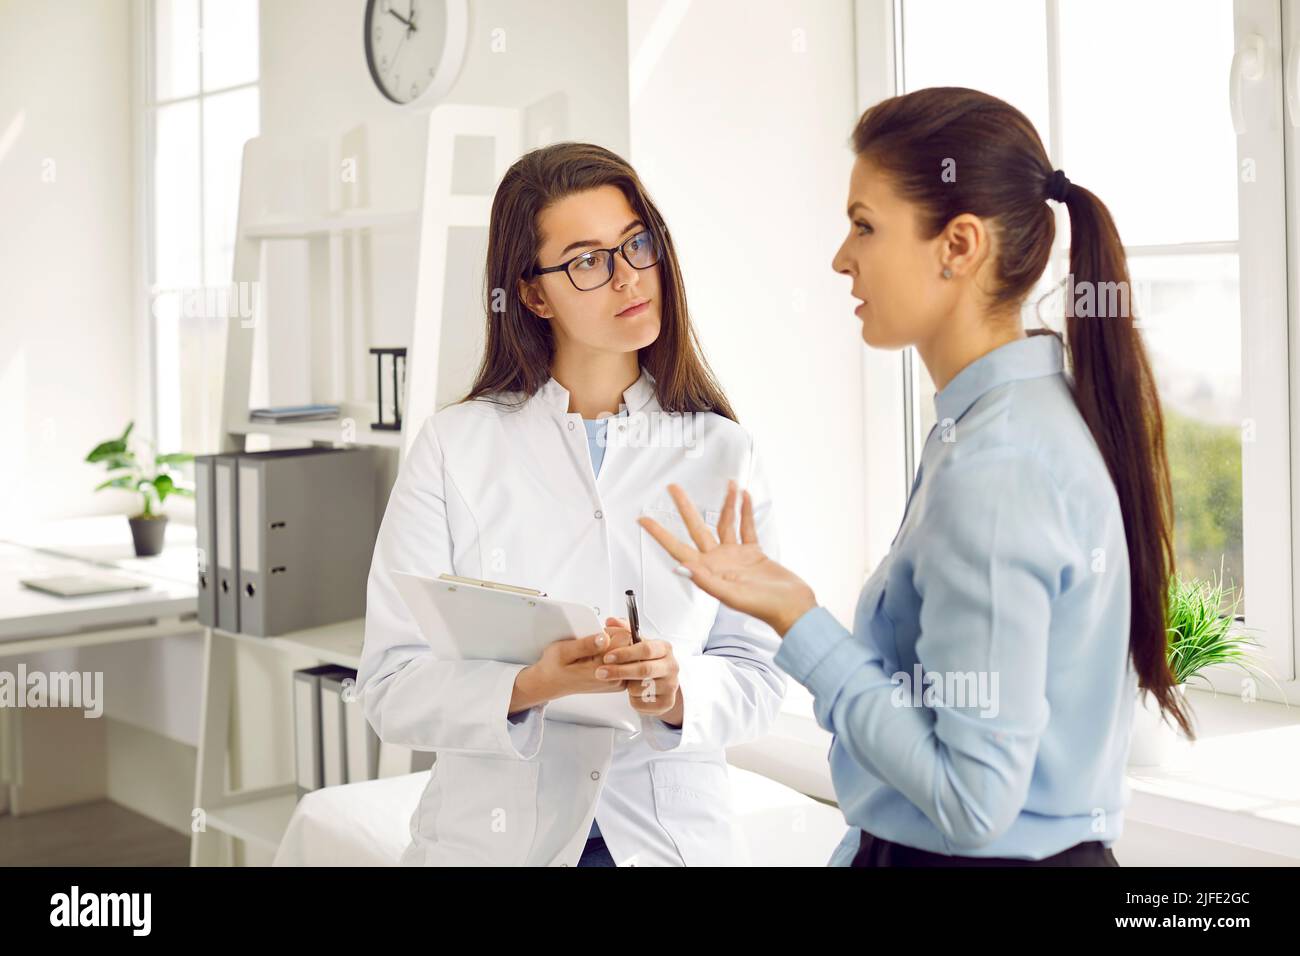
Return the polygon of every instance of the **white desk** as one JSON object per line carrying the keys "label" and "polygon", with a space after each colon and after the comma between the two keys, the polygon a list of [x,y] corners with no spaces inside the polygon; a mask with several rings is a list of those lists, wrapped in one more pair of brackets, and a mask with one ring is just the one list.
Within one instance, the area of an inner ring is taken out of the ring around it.
{"label": "white desk", "polygon": [[[12,656],[42,650],[124,639],[118,631],[136,625],[159,636],[157,624],[195,618],[197,606],[196,587],[131,568],[130,574],[153,582],[147,590],[64,598],[32,590],[18,583],[23,578],[61,574],[78,574],[104,567],[78,559],[65,557],[10,543],[0,544],[0,656]],[[149,633],[138,633],[131,638],[146,637]]]}
{"label": "white desk", "polygon": [[[175,626],[189,620],[184,630],[192,632],[197,611],[196,567],[197,561],[193,526],[171,524],[167,530],[168,544],[163,554],[153,558],[135,558],[126,518],[117,515],[73,519],[52,523],[0,541],[0,656],[13,656],[43,650],[177,633]],[[98,569],[120,571],[152,582],[148,590],[64,598],[28,589],[17,582],[22,578],[46,575],[84,573]]]}
{"label": "white desk", "polygon": [[[197,557],[193,527],[169,523],[166,549],[159,557],[136,558],[125,516],[110,515],[70,519],[31,527],[0,542],[0,667],[12,669],[12,660],[47,652],[199,633],[196,579]],[[64,598],[28,589],[18,582],[25,577],[85,573],[99,569],[124,573],[151,582],[148,590]],[[22,735],[22,712],[0,712],[0,720],[10,724],[0,732]],[[11,784],[25,775],[3,766],[3,782]],[[18,807],[17,792],[6,790],[10,806]],[[33,777],[55,778],[36,772]]]}

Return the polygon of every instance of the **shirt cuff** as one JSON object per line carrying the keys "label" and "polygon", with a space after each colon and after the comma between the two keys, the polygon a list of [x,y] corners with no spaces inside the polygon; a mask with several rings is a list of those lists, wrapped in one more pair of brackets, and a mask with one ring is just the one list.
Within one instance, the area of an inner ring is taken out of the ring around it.
{"label": "shirt cuff", "polygon": [[656,751],[666,751],[673,750],[680,746],[683,738],[683,729],[672,727],[657,717],[642,715],[641,723],[646,742]]}
{"label": "shirt cuff", "polygon": [[512,751],[520,759],[530,759],[536,756],[540,749],[543,733],[546,702],[513,714],[508,713],[509,704],[517,674],[523,669],[523,665],[505,667],[500,685],[500,694],[504,701],[503,709],[506,713],[502,735],[507,754]]}
{"label": "shirt cuff", "polygon": [[805,611],[787,631],[774,658],[774,663],[818,697],[833,695],[847,679],[850,673],[869,658],[867,650],[853,638],[851,633],[822,605]]}
{"label": "shirt cuff", "polygon": [[511,742],[519,756],[525,759],[531,759],[539,752],[542,738],[544,723],[544,703],[518,713],[507,716],[507,730]]}

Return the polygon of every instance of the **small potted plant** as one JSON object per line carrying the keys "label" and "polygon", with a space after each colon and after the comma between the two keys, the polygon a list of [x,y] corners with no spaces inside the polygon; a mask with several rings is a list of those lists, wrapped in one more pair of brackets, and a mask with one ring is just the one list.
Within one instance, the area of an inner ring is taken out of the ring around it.
{"label": "small potted plant", "polygon": [[[1259,646],[1258,641],[1236,625],[1236,613],[1241,601],[1241,593],[1231,585],[1224,584],[1221,572],[1207,581],[1171,575],[1167,613],[1167,658],[1179,695],[1184,694],[1188,682],[1198,678],[1213,689],[1201,671],[1216,665],[1233,665],[1253,676],[1258,672],[1277,683],[1258,663],[1254,652]],[[1138,691],[1128,763],[1134,766],[1152,766],[1164,763],[1177,730],[1160,712],[1154,697],[1148,691]]]}
{"label": "small potted plant", "polygon": [[163,504],[170,495],[193,497],[193,492],[177,485],[172,475],[173,467],[193,459],[193,454],[184,452],[158,454],[153,441],[145,440],[150,452],[141,458],[131,446],[130,438],[134,422],[129,422],[121,437],[100,443],[85,457],[87,463],[103,463],[111,476],[96,487],[95,492],[111,487],[139,492],[143,499],[143,510],[129,519],[136,555],[140,557],[157,555],[162,551],[168,517],[160,511]]}

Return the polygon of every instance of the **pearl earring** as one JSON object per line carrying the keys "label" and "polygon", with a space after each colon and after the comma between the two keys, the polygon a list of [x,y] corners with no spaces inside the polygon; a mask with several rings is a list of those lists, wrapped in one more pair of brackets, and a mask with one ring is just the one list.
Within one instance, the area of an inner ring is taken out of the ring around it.
{"label": "pearl earring", "polygon": [[945,267],[942,271],[942,277],[945,279],[950,279],[952,276],[952,271],[949,267]]}

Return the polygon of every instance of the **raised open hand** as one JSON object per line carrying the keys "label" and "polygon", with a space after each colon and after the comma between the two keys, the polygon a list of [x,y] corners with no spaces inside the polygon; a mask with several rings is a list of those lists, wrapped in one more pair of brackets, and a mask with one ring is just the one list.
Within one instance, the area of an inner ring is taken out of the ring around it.
{"label": "raised open hand", "polygon": [[730,607],[759,619],[770,625],[782,636],[801,615],[817,605],[815,594],[801,578],[763,553],[757,539],[751,496],[746,489],[741,497],[739,539],[736,531],[735,514],[738,491],[734,481],[730,481],[717,528],[716,538],[684,491],[677,485],[667,486],[694,544],[681,541],[652,519],[641,516],[637,521],[680,565],[697,586]]}

